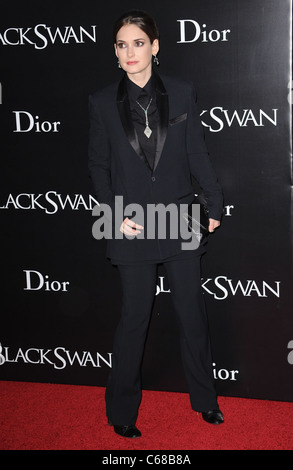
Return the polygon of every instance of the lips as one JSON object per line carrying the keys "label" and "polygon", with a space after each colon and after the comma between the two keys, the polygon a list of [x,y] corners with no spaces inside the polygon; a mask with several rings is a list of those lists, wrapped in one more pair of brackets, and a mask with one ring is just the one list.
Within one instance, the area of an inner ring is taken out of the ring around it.
{"label": "lips", "polygon": [[134,65],[138,63],[138,61],[129,61],[128,60],[127,65]]}

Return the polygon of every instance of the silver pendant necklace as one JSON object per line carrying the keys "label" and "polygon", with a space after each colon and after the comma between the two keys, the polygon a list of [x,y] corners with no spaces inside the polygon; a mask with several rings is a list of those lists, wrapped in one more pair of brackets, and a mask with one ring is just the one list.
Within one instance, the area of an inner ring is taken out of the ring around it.
{"label": "silver pendant necklace", "polygon": [[144,133],[148,139],[149,138],[151,137],[152,131],[149,126],[148,115],[148,110],[150,105],[152,101],[152,98],[151,98],[148,104],[146,109],[145,110],[137,100],[136,102],[144,112],[145,116],[145,123],[146,127],[145,128]]}

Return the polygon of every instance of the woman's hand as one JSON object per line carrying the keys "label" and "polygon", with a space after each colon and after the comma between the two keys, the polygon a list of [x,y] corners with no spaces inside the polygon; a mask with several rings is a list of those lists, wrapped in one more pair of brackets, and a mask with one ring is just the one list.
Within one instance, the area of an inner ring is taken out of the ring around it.
{"label": "woman's hand", "polygon": [[[120,231],[125,234],[128,235],[134,235],[132,236],[139,234],[144,227],[138,224],[136,224],[132,219],[131,221],[128,217],[124,219],[124,220],[120,227]],[[213,219],[209,219],[209,231],[210,233],[214,232],[215,229],[220,226],[220,221],[218,221]]]}
{"label": "woman's hand", "polygon": [[138,234],[142,231],[138,229],[143,229],[144,227],[138,224],[128,218],[128,217],[124,219],[124,220],[120,227],[120,231],[125,234],[128,235],[133,235],[133,236]]}
{"label": "woman's hand", "polygon": [[213,219],[209,219],[209,232],[213,233],[215,229],[220,226],[220,221],[215,220]]}

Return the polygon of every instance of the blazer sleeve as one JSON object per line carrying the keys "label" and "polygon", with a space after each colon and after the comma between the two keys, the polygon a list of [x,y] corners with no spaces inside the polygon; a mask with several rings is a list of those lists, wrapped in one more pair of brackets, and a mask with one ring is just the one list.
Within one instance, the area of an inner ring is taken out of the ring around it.
{"label": "blazer sleeve", "polygon": [[197,181],[201,188],[208,205],[210,219],[221,220],[223,209],[223,197],[222,190],[211,163],[204,138],[204,133],[200,118],[196,101],[196,95],[192,86],[189,99],[189,108],[187,124],[187,149],[190,171],[192,175]]}
{"label": "blazer sleeve", "polygon": [[89,108],[90,126],[89,135],[88,158],[89,156],[88,164],[90,175],[93,185],[95,195],[99,203],[108,204],[113,211],[114,203],[114,198],[111,186],[111,170],[110,147],[108,136],[99,113],[98,99],[96,95],[91,95],[89,98]]}

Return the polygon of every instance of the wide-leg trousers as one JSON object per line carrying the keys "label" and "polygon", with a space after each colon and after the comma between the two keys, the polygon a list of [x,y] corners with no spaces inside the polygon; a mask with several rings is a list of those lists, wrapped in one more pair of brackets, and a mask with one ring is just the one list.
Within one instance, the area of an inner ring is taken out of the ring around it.
{"label": "wide-leg trousers", "polygon": [[[112,361],[112,367],[106,389],[106,412],[109,419],[116,425],[128,425],[135,424],[137,417],[142,395],[141,386],[141,365],[148,327],[156,290],[157,276],[157,263],[152,264],[118,265],[121,278],[123,299],[121,317],[114,338]],[[190,400],[192,409],[199,412],[218,409],[217,397],[212,372],[212,360],[207,318],[201,285],[201,279],[200,256],[190,252],[189,258],[176,257],[163,263],[165,267],[173,303],[179,326],[182,362],[189,390]]]}

